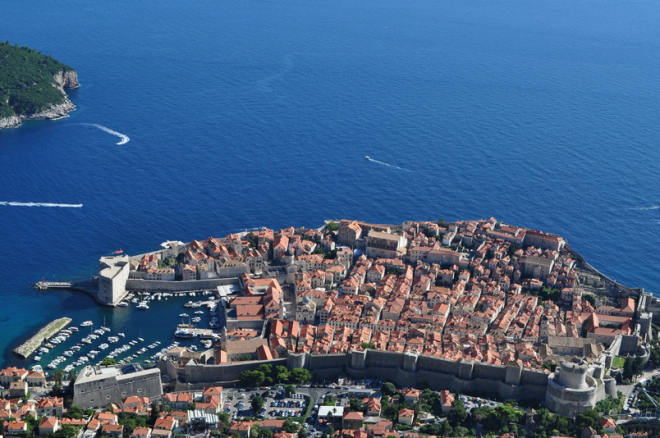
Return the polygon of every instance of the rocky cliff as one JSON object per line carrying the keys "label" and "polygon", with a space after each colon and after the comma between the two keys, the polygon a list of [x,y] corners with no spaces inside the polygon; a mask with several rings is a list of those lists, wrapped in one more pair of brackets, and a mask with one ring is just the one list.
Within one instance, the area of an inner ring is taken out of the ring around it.
{"label": "rocky cliff", "polygon": [[51,105],[37,113],[21,115],[14,115],[0,119],[0,129],[17,127],[21,125],[23,120],[50,120],[62,118],[67,116],[69,112],[75,110],[75,106],[68,98],[64,89],[72,89],[80,86],[78,79],[77,74],[74,70],[64,70],[57,73],[53,76],[54,81],[53,85],[60,90],[64,98],[64,102],[57,104]]}

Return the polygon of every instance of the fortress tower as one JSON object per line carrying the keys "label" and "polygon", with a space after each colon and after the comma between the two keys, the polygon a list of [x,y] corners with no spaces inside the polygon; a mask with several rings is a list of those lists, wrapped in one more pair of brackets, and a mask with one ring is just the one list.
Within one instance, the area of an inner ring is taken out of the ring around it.
{"label": "fortress tower", "polygon": [[110,306],[115,306],[126,296],[126,283],[129,273],[129,257],[126,255],[101,257],[99,264],[99,282],[98,287],[97,300],[102,304]]}
{"label": "fortress tower", "polygon": [[554,373],[549,376],[545,402],[547,407],[552,411],[572,418],[587,409],[595,406],[597,399],[598,386],[596,380],[592,377],[588,375],[589,367],[586,363],[568,362],[562,362],[559,369]]}

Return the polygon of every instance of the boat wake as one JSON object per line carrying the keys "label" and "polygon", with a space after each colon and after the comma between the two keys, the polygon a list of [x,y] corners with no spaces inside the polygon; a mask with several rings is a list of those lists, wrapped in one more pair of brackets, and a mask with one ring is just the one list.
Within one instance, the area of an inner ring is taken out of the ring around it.
{"label": "boat wake", "polygon": [[121,145],[125,144],[130,141],[130,138],[126,135],[113,130],[99,124],[87,123],[83,123],[83,125],[96,127],[97,128],[105,132],[116,136],[120,138],[121,140],[117,143],[115,144],[120,145]]}
{"label": "boat wake", "polygon": [[656,205],[652,206],[644,207],[636,207],[631,209],[639,211],[655,210],[659,210],[660,208],[660,206]]}
{"label": "boat wake", "polygon": [[31,207],[48,207],[71,208],[81,208],[84,204],[69,204],[47,203],[39,203],[27,202],[29,203],[18,202],[0,201],[0,206],[8,206]]}
{"label": "boat wake", "polygon": [[408,169],[402,168],[398,166],[393,165],[371,158],[367,156],[366,159],[368,161],[386,166],[400,170],[407,171],[411,171]]}

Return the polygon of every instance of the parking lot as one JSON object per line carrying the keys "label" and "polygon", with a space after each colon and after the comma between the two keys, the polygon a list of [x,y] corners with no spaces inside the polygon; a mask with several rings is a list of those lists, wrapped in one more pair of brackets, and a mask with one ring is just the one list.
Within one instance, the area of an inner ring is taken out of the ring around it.
{"label": "parking lot", "polygon": [[473,408],[482,407],[495,407],[501,405],[502,403],[489,400],[477,397],[473,397],[461,395],[460,398],[464,403],[466,409],[469,413]]}
{"label": "parking lot", "polygon": [[[227,391],[224,409],[230,416],[231,420],[238,420],[248,417],[254,417],[266,419],[290,418],[304,415],[309,402],[309,396],[297,393],[293,394],[287,397],[283,387],[275,387],[256,390],[233,390]],[[261,396],[264,400],[263,408],[258,412],[254,412],[252,405],[252,400],[257,395]]]}

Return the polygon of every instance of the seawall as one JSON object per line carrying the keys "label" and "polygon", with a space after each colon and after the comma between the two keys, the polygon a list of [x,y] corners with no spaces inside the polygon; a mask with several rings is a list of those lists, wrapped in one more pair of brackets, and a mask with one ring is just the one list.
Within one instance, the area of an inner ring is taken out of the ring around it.
{"label": "seawall", "polygon": [[64,317],[55,320],[51,322],[38,331],[36,334],[18,347],[13,350],[14,353],[25,359],[34,353],[41,345],[44,341],[52,337],[61,330],[71,323],[71,318]]}
{"label": "seawall", "polygon": [[168,281],[148,280],[129,278],[126,283],[126,290],[133,292],[194,292],[208,290],[215,290],[217,286],[238,284],[239,278],[223,278],[202,280],[186,281]]}

